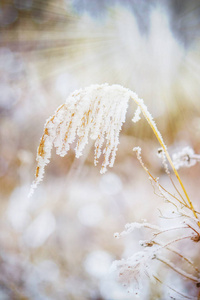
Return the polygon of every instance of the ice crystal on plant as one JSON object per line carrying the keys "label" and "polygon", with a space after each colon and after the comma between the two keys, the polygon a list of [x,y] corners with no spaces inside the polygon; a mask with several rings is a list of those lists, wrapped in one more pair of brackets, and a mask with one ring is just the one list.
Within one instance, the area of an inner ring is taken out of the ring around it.
{"label": "ice crystal on plant", "polygon": [[[142,241],[139,241],[139,245],[146,248],[142,251],[138,252],[126,259],[122,259],[114,262],[111,268],[111,272],[113,272],[119,282],[129,291],[139,295],[146,284],[145,278],[162,283],[162,279],[159,279],[159,272],[156,271],[160,269],[161,264],[170,269],[177,274],[185,279],[190,280],[197,284],[199,283],[199,271],[192,261],[186,257],[182,252],[177,249],[177,247],[173,247],[173,244],[185,239],[191,238],[191,241],[200,236],[197,230],[193,228],[193,223],[188,224],[188,219],[186,222],[182,222],[178,227],[174,226],[167,228],[161,227],[145,222],[141,223],[135,222],[126,224],[124,232],[114,234],[115,238],[121,238],[131,233],[133,230],[143,228],[150,230],[150,239]],[[187,268],[184,269],[177,266],[176,261],[170,260],[172,256],[166,257],[167,252],[173,254],[181,259],[187,264]],[[189,298],[185,295],[168,285],[168,290],[173,290],[178,295],[184,296],[189,299],[193,299],[193,297]],[[187,228],[190,230],[190,235],[182,235],[180,230]],[[178,237],[171,235],[171,232],[178,231]],[[193,231],[198,235],[194,236]]]}
{"label": "ice crystal on plant", "polygon": [[150,223],[145,222],[141,223],[135,222],[132,223],[127,223],[125,226],[125,230],[123,232],[119,233],[115,233],[114,236],[115,238],[119,238],[123,236],[127,235],[134,231],[136,229],[144,228],[148,228],[159,232],[163,229],[155,225],[150,224]]}
{"label": "ice crystal on plant", "polygon": [[177,153],[174,153],[172,156],[173,162],[176,169],[179,169],[181,167],[190,167],[196,164],[197,160],[197,157],[199,160],[199,156],[194,154],[194,150],[190,147],[187,146]]}
{"label": "ice crystal on plant", "polygon": [[77,158],[81,156],[89,137],[96,142],[95,143],[94,164],[97,165],[99,158],[103,152],[104,158],[101,169],[101,173],[105,173],[108,166],[112,167],[114,163],[119,141],[119,133],[125,120],[129,99],[133,93],[129,90],[118,85],[109,86],[108,84],[103,84],[101,85],[93,85],[89,87],[75,91],[67,98],[66,103],[60,106],[52,117],[49,118],[45,124],[44,133],[42,137],[38,148],[37,159],[38,164],[36,171],[36,177],[32,187],[32,191],[42,179],[44,174],[44,168],[48,163],[51,156],[51,152],[53,145],[56,149],[56,153],[61,156],[65,156],[69,150],[72,143],[76,140],[75,153]]}
{"label": "ice crystal on plant", "polygon": [[154,251],[145,251],[145,250],[136,253],[132,256],[127,259],[125,259],[114,261],[111,267],[111,271],[112,273],[113,271],[117,278],[118,282],[128,289],[129,292],[133,292],[138,295],[143,287],[145,278],[146,276],[150,279],[154,280],[154,269],[151,264],[152,260],[155,256]]}
{"label": "ice crystal on plant", "polygon": [[162,159],[162,163],[164,167],[166,174],[170,175],[168,174],[170,174],[167,163],[166,156],[162,148],[159,148],[157,153],[158,157]]}
{"label": "ice crystal on plant", "polygon": [[135,114],[132,120],[135,124],[137,122],[142,118],[140,116],[141,112],[141,108],[138,106],[135,112]]}
{"label": "ice crystal on plant", "polygon": [[56,153],[61,156],[65,156],[69,150],[71,145],[75,142],[75,154],[77,158],[81,156],[89,138],[95,141],[94,164],[97,165],[99,158],[103,153],[104,157],[101,169],[102,174],[106,172],[108,166],[112,167],[114,163],[119,142],[119,136],[122,126],[125,121],[129,98],[136,103],[137,107],[133,121],[137,122],[140,118],[141,111],[150,125],[163,148],[166,153],[167,149],[152,117],[143,101],[134,92],[119,85],[113,85],[103,84],[101,85],[92,85],[86,88],[75,91],[67,98],[66,103],[62,105],[58,108],[53,116],[48,119],[45,125],[44,132],[38,148],[37,159],[38,164],[36,170],[35,180],[32,185],[30,195],[32,194],[33,190],[43,178],[45,165],[47,165],[51,156],[51,152],[53,145],[56,149]]}

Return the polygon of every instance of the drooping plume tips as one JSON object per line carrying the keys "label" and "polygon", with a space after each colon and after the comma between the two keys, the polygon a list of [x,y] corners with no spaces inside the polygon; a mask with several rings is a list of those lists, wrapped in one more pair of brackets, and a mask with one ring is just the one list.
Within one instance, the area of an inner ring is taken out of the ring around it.
{"label": "drooping plume tips", "polygon": [[81,89],[74,92],[67,98],[66,103],[62,105],[56,110],[55,114],[48,119],[44,128],[44,132],[39,145],[37,155],[37,165],[35,179],[32,185],[32,191],[42,179],[44,174],[44,168],[49,162],[51,156],[51,152],[53,145],[56,149],[56,153],[61,156],[65,156],[70,148],[71,144],[76,140],[75,153],[77,158],[81,156],[89,137],[95,141],[94,162],[96,166],[102,153],[104,157],[101,169],[101,173],[105,173],[108,166],[112,167],[114,163],[119,141],[119,133],[125,120],[129,99],[135,94],[129,90],[119,85],[113,85],[103,84],[101,85],[93,85],[84,89]]}
{"label": "drooping plume tips", "polygon": [[152,117],[143,101],[134,92],[119,85],[113,85],[103,84],[101,85],[92,85],[86,88],[75,91],[67,98],[66,102],[57,109],[54,115],[49,118],[46,123],[44,128],[44,132],[39,145],[37,155],[37,165],[35,179],[32,185],[30,195],[42,179],[44,174],[44,168],[49,162],[51,156],[51,152],[53,145],[56,149],[56,153],[61,156],[65,156],[69,150],[71,145],[75,142],[75,154],[77,158],[81,156],[89,138],[95,141],[94,160],[96,166],[101,155],[105,156],[104,157],[101,169],[102,174],[106,172],[108,166],[112,167],[114,163],[119,142],[119,136],[122,126],[125,121],[128,104],[129,99],[133,100],[137,106],[132,122],[137,122],[140,118],[141,111],[151,127],[166,155],[167,149]]}

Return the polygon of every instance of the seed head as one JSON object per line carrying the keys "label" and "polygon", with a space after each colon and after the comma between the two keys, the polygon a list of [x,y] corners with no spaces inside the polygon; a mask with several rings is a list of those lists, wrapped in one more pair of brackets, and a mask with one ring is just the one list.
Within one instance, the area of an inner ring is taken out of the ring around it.
{"label": "seed head", "polygon": [[[62,105],[56,110],[55,114],[48,119],[44,128],[44,132],[39,145],[37,155],[37,166],[35,180],[32,185],[31,193],[42,179],[44,174],[44,168],[49,162],[51,156],[51,152],[53,145],[56,149],[56,153],[61,156],[65,156],[69,150],[71,145],[75,142],[75,154],[77,158],[81,156],[89,138],[95,141],[94,159],[94,163],[96,166],[101,155],[105,156],[104,157],[100,173],[105,173],[108,166],[112,167],[114,163],[119,142],[119,134],[125,119],[129,100],[134,93],[127,89],[119,85],[113,85],[103,84],[101,85],[93,85],[89,87],[75,91],[67,98],[66,103]],[[137,110],[137,119],[139,114]]]}

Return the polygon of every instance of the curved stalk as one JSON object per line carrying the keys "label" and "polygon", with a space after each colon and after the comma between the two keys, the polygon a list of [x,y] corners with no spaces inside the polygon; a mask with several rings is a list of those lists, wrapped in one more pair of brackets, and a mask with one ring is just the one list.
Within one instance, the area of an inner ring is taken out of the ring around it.
{"label": "curved stalk", "polygon": [[[156,125],[146,107],[143,103],[140,98],[135,97],[135,94],[131,97],[140,108],[143,114],[153,131],[166,156],[167,159],[172,168],[174,173],[178,180],[184,193],[190,207],[196,219],[198,220],[198,217],[196,213],[192,203],[181,180],[179,175],[173,163],[165,145],[161,135],[156,126]],[[197,222],[198,226],[200,227],[200,221]]]}

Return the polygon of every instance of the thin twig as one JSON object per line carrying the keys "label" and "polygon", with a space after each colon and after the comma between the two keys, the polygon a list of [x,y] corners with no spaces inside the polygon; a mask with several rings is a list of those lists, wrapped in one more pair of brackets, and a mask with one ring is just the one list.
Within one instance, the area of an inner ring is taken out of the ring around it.
{"label": "thin twig", "polygon": [[168,288],[181,296],[187,299],[193,300],[194,299],[195,300],[196,298],[195,297],[191,297],[184,294],[180,292],[179,292],[173,288],[168,285],[164,284],[160,279],[155,276],[153,276],[158,282],[166,286],[168,287],[166,288]]}
{"label": "thin twig", "polygon": [[[177,178],[179,182],[186,197],[190,207],[196,219],[198,220],[198,217],[196,213],[192,203],[182,182],[177,170],[176,169],[173,163],[165,145],[162,139],[161,135],[151,117],[147,110],[144,109],[143,105],[141,105],[140,101],[139,101],[133,97],[132,99],[133,99],[140,108],[143,114],[153,131],[158,141],[165,153],[167,159],[173,170],[173,171]],[[198,226],[200,227],[200,221],[197,222]]]}
{"label": "thin twig", "polygon": [[156,259],[163,263],[177,273],[186,278],[197,283],[199,282],[199,279],[189,274],[185,275],[187,274],[180,269],[177,269],[171,262],[167,261],[163,258],[157,257],[156,255]]}

